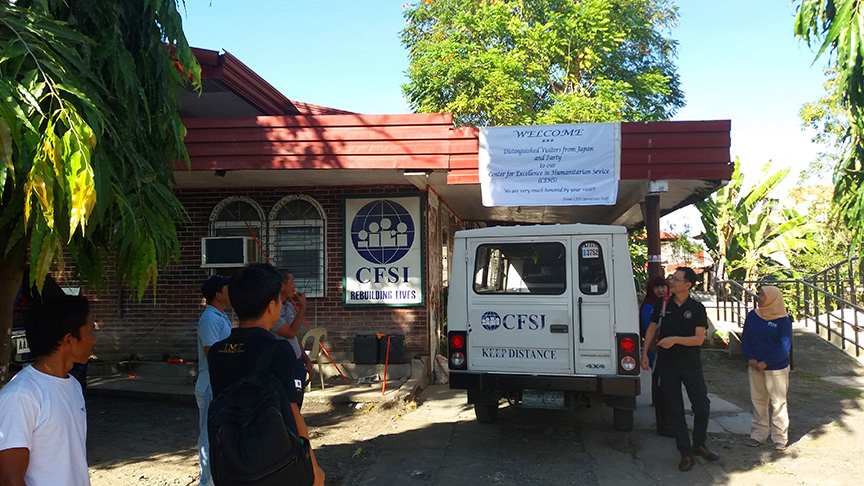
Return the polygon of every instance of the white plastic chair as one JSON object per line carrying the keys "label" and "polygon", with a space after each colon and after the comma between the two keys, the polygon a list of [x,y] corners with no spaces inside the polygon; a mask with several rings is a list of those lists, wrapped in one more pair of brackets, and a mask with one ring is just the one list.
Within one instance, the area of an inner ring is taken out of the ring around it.
{"label": "white plastic chair", "polygon": [[[319,377],[320,377],[321,387],[322,391],[324,388],[324,377],[322,371],[322,364],[320,356],[321,352],[321,344],[326,338],[327,331],[323,328],[314,328],[307,331],[302,340],[302,348],[308,355],[312,363],[317,363]],[[307,352],[307,342],[312,340],[311,350]],[[311,388],[311,381],[310,383],[310,390]]]}

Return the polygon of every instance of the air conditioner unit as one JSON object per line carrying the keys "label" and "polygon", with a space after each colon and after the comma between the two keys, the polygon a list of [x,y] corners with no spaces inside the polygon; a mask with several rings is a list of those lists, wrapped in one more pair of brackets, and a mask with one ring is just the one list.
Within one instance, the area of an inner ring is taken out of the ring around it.
{"label": "air conditioner unit", "polygon": [[230,237],[206,237],[202,238],[201,266],[204,268],[220,268],[241,267],[253,263],[259,263],[261,253],[253,237],[247,237],[234,236]]}

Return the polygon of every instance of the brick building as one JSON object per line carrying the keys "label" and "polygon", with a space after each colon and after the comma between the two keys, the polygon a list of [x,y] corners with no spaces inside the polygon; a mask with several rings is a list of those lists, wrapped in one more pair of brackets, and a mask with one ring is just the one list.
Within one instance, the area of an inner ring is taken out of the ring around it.
{"label": "brick building", "polygon": [[[123,359],[132,355],[157,360],[172,356],[196,359],[196,323],[202,309],[199,285],[211,273],[230,274],[237,265],[205,266],[201,254],[219,260],[218,243],[242,241],[246,248],[240,259],[268,259],[294,273],[299,289],[308,292],[307,319],[311,326],[328,329],[327,349],[337,361],[352,361],[355,336],[379,333],[404,336],[404,358],[434,355],[444,315],[443,301],[452,236],[456,230],[490,224],[585,223],[618,224],[633,228],[650,222],[669,212],[708,195],[730,178],[729,121],[640,123],[622,123],[621,178],[617,205],[598,207],[482,207],[478,177],[478,129],[469,127],[453,128],[450,114],[363,115],[289,100],[230,54],[196,49],[202,68],[203,94],[184,93],[182,109],[192,167],[176,166],[177,194],[189,218],[178,226],[181,260],[160,273],[155,298],[149,290],[142,302],[126,287],[114,283],[96,298],[95,313],[99,327],[95,352],[100,359]],[[372,222],[375,231],[362,230],[362,243],[357,242],[356,222],[367,208],[394,201],[411,209],[406,230],[383,232],[385,221]],[[402,303],[392,300],[353,301],[353,286],[390,275],[396,280],[395,292],[413,296]],[[408,244],[403,252],[357,268],[356,253],[391,234]],[[393,257],[416,256],[414,267],[394,267]],[[61,286],[79,286],[68,273],[60,276]]]}

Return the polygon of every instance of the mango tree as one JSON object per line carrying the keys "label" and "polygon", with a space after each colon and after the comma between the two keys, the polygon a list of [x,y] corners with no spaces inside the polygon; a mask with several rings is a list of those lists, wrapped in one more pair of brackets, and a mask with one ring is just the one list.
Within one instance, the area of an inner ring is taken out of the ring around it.
{"label": "mango tree", "polygon": [[26,271],[30,282],[40,288],[49,270],[67,254],[76,262],[75,268],[91,285],[103,282],[105,256],[113,254],[116,275],[137,290],[140,299],[149,285],[155,290],[157,270],[179,254],[175,223],[185,213],[172,191],[172,162],[188,160],[183,141],[185,130],[177,113],[180,85],[189,82],[200,86],[200,70],[182,32],[182,23],[174,0],[24,0],[0,3],[0,219],[0,385],[7,380],[13,299]]}
{"label": "mango tree", "polygon": [[419,112],[451,112],[457,125],[483,126],[623,121],[651,121],[668,119],[685,103],[675,64],[676,42],[663,34],[677,22],[677,9],[667,0],[425,0],[407,6],[404,15],[408,23],[400,36],[409,53],[409,83],[402,88],[413,109]]}

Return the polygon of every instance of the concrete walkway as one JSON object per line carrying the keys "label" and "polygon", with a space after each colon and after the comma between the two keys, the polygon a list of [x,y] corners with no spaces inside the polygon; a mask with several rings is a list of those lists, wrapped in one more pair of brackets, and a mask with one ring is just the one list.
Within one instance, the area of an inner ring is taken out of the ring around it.
{"label": "concrete walkway", "polygon": [[[468,483],[475,484],[576,484],[611,486],[626,484],[653,484],[674,485],[713,484],[713,476],[725,474],[720,464],[699,461],[695,470],[683,475],[676,470],[678,457],[673,440],[654,434],[654,411],[650,404],[650,380],[643,379],[643,393],[639,396],[633,432],[615,432],[612,428],[612,410],[602,405],[573,413],[512,410],[505,406],[497,423],[490,426],[477,423],[464,391],[450,389],[445,385],[429,386],[420,396],[420,407],[376,440],[377,456],[354,484],[441,485]],[[744,441],[741,436],[749,433],[751,414],[712,394],[712,416],[709,423],[710,447],[724,455],[723,446]],[[550,464],[537,464],[538,459]]]}
{"label": "concrete walkway", "polygon": [[[154,398],[185,402],[195,404],[194,388],[197,377],[197,363],[170,363],[134,362],[117,364],[89,364],[86,393],[131,397]],[[422,388],[425,383],[423,379],[423,364],[421,360],[414,360],[411,364],[393,365],[389,371],[386,389],[382,390],[382,383],[358,384],[353,377],[357,372],[348,375],[350,384],[331,379],[326,381],[324,390],[320,388],[320,382],[315,375],[305,395],[306,402],[331,403],[376,403],[392,401],[407,401],[414,397]],[[376,374],[383,376],[383,369]],[[360,373],[369,373],[365,369]]]}

